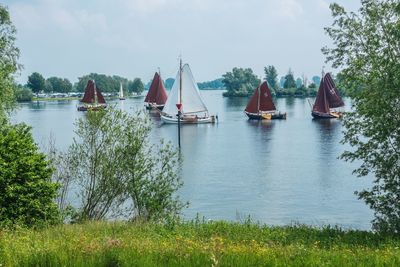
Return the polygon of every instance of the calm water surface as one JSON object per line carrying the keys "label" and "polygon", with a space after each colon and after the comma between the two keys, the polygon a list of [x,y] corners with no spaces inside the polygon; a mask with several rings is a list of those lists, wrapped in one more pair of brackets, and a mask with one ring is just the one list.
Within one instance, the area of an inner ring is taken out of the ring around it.
{"label": "calm water surface", "polygon": [[[357,165],[344,162],[337,158],[346,147],[339,143],[342,138],[342,126],[340,121],[332,120],[312,121],[308,99],[292,98],[281,98],[276,100],[277,109],[287,112],[287,121],[248,121],[243,111],[248,101],[244,98],[227,99],[222,97],[222,91],[201,91],[205,102],[212,114],[219,114],[219,123],[214,125],[184,125],[182,129],[181,150],[183,156],[182,177],[185,185],[180,191],[181,198],[190,202],[190,207],[183,213],[187,219],[194,218],[198,213],[208,219],[242,220],[250,215],[253,220],[274,225],[279,225],[297,222],[315,225],[337,224],[347,228],[370,229],[370,222],[373,214],[363,202],[357,199],[353,192],[369,186],[370,180],[357,178],[350,173]],[[22,104],[14,116],[15,122],[25,122],[32,126],[35,139],[42,146],[47,143],[49,136],[53,135],[59,148],[64,149],[71,144],[74,133],[74,121],[84,114],[76,111],[77,101],[58,101]],[[154,125],[153,134],[154,142],[162,138],[177,144],[177,125],[163,125],[158,117],[152,116]],[[143,98],[112,102],[123,110],[131,111],[143,107]]]}

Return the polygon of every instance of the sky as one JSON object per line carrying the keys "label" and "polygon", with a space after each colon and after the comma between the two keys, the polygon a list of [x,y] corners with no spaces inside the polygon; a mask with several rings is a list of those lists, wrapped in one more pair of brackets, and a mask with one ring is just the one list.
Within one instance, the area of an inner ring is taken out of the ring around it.
{"label": "sky", "polygon": [[[323,30],[333,22],[329,8],[330,0],[111,0],[3,0],[2,4],[8,7],[13,22],[17,29],[17,39],[16,44],[21,50],[20,62],[24,67],[17,79],[21,83],[26,83],[28,76],[33,72],[39,72],[46,78],[53,76],[66,78],[75,83],[79,77],[93,72],[111,75],[117,75],[131,79],[139,77],[145,82],[150,80],[159,67],[163,78],[174,77],[178,69],[180,54],[184,63],[189,63],[196,81],[201,82],[219,78],[234,67],[252,68],[255,74],[261,77],[264,66],[273,65],[277,68],[279,77],[284,76],[290,68],[298,78],[304,74],[310,81],[312,76],[320,74],[324,65],[326,71],[332,71],[320,49],[332,43]],[[348,10],[356,11],[360,4],[358,0],[336,0]]]}

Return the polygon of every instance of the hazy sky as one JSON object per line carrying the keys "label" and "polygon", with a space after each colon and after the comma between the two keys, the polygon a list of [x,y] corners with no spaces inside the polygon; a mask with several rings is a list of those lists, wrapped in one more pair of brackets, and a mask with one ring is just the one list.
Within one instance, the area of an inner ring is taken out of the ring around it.
{"label": "hazy sky", "polygon": [[[111,0],[5,0],[1,2],[8,7],[17,30],[17,45],[21,51],[20,62],[24,67],[18,80],[22,83],[26,82],[27,76],[36,71],[47,77],[54,76],[69,78],[72,82],[76,82],[78,77],[93,72],[111,75],[118,75],[129,78],[140,77],[146,82],[151,79],[155,71],[160,67],[163,78],[174,77],[177,70],[179,53],[183,55],[183,61],[189,63],[196,80],[201,81],[216,79],[234,67],[250,67],[260,77],[263,73],[263,66],[274,65],[281,77],[291,68],[297,78],[304,73],[310,80],[314,74],[319,74],[325,61],[320,49],[331,42],[322,29],[332,23],[328,0]],[[359,0],[338,0],[348,10],[356,10],[359,6]]]}

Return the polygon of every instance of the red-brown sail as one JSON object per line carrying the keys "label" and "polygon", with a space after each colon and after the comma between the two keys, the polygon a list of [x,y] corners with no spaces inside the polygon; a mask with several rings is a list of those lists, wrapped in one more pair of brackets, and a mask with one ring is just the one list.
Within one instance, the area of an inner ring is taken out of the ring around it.
{"label": "red-brown sail", "polygon": [[338,91],[335,86],[334,82],[330,74],[328,72],[323,78],[320,84],[315,103],[314,102],[313,111],[315,112],[326,113],[326,114],[330,112],[330,108],[342,107],[344,104],[340,96]]}
{"label": "red-brown sail", "polygon": [[101,104],[105,104],[106,102],[104,98],[99,89],[100,88],[97,88],[93,80],[89,80],[85,89],[85,92],[81,102],[89,104],[95,103],[95,96],[97,96],[97,102]]}
{"label": "red-brown sail", "polygon": [[269,90],[267,82],[263,82],[255,91],[248,104],[245,110],[246,112],[253,113],[257,113],[260,111],[271,111],[276,110],[276,108],[272,100],[272,96],[270,90]]}
{"label": "red-brown sail", "polygon": [[149,90],[144,101],[144,102],[151,103],[155,103],[158,105],[164,105],[167,99],[167,94],[165,89],[161,78],[159,74],[156,72],[153,79]]}

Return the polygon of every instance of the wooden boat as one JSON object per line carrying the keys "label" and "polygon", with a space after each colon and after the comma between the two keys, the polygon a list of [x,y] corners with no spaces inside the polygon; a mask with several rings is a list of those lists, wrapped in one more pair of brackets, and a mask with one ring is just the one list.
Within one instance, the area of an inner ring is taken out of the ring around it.
{"label": "wooden boat", "polygon": [[162,110],[167,100],[167,94],[162,81],[160,74],[156,72],[153,79],[149,90],[144,101],[146,109],[151,110],[151,109],[155,109]]}
{"label": "wooden boat", "polygon": [[121,82],[120,84],[119,99],[120,100],[125,100],[123,89],[122,84]]}
{"label": "wooden boat", "polygon": [[328,73],[323,76],[317,95],[315,102],[312,109],[312,116],[316,119],[320,119],[339,118],[343,113],[333,109],[343,107],[344,103],[338,91],[330,74]]}
{"label": "wooden boat", "polygon": [[206,107],[201,97],[197,84],[194,79],[188,63],[182,66],[182,60],[180,60],[180,66],[174,83],[163,110],[161,113],[161,120],[165,123],[178,123],[178,106],[180,110],[180,115],[179,117],[180,123],[187,124],[194,124],[213,123],[217,120],[215,116],[210,116]]}
{"label": "wooden boat", "polygon": [[273,102],[271,93],[269,89],[266,80],[255,90],[244,112],[245,112],[249,119],[263,120],[282,119],[286,119],[286,113],[282,113],[276,110],[276,108]]}
{"label": "wooden boat", "polygon": [[85,92],[83,97],[81,101],[82,105],[78,106],[77,109],[79,111],[98,110],[106,108],[106,102],[98,87],[96,85],[94,80],[89,80],[85,89]]}

